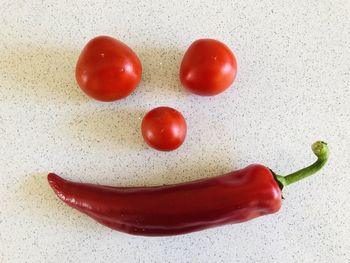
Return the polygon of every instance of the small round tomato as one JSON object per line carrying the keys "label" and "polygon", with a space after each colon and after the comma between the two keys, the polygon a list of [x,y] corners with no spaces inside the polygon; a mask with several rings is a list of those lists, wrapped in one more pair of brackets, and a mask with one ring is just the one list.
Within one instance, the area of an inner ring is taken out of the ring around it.
{"label": "small round tomato", "polygon": [[184,142],[186,135],[187,131],[187,127],[186,122],[182,114],[176,110],[172,108],[168,107],[158,107],[148,112],[144,117],[142,121],[141,128],[143,137],[146,143],[153,148],[162,151],[169,151],[177,149]]}
{"label": "small round tomato", "polygon": [[180,68],[180,79],[182,84],[189,90],[197,95],[208,96],[216,95],[227,89],[233,82],[236,76],[237,70],[237,63],[234,55],[230,49],[226,45],[219,41],[212,39],[201,39],[192,43],[185,53]]}
{"label": "small round tomato", "polygon": [[120,41],[108,36],[99,36],[89,41],[82,51],[77,62],[75,75],[79,86],[86,94],[95,99],[101,101],[114,101],[125,97],[132,93],[140,81],[141,80],[142,68],[140,60],[134,52],[126,45]]}

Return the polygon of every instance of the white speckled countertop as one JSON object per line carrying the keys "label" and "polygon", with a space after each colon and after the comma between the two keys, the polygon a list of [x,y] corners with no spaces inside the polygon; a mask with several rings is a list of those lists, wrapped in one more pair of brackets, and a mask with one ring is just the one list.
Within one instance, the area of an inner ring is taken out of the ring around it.
{"label": "white speckled countertop", "polygon": [[[67,1],[1,0],[0,6],[0,262],[267,262],[338,262],[350,262],[350,138],[350,1],[298,1],[168,1]],[[309,147],[317,138],[329,142],[331,153],[329,164],[317,175],[285,190],[283,206],[279,213],[241,224],[226,226],[183,236],[160,238],[133,237],[110,230],[65,205],[56,198],[46,182],[47,171],[53,171],[65,177],[79,181],[116,185],[150,185],[179,182],[211,176],[243,167],[256,162],[264,164],[284,175],[315,160]],[[113,103],[100,103],[87,98],[75,84],[74,69],[78,54],[88,39],[103,34],[116,37],[134,49],[141,59],[144,70],[142,82],[132,97]],[[184,51],[192,41],[205,37],[216,38],[226,43],[235,53],[238,63],[238,76],[232,88],[217,97],[205,98],[192,95],[180,87],[178,79],[179,64]],[[178,151],[167,153],[150,150],[143,142],[140,135],[140,118],[147,110],[160,105],[174,106],[186,117],[189,128],[186,142]]]}

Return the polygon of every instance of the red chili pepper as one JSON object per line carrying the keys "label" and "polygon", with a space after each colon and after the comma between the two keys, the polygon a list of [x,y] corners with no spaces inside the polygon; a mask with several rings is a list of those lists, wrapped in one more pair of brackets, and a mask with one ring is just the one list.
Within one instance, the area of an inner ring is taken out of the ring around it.
{"label": "red chili pepper", "polygon": [[250,165],[246,168],[216,177],[178,184],[153,187],[113,187],[67,181],[52,173],[48,174],[48,181],[59,198],[70,206],[93,218],[98,222],[106,226],[119,231],[135,235],[155,236],[178,235],[226,224],[243,222],[263,215],[275,213],[280,209],[282,198],[281,189],[286,186],[302,179],[320,170],[327,160],[328,156],[328,148],[325,142],[316,142],[312,147],[313,151],[318,158],[316,162],[310,166],[285,177],[277,175],[268,168],[258,164]]}

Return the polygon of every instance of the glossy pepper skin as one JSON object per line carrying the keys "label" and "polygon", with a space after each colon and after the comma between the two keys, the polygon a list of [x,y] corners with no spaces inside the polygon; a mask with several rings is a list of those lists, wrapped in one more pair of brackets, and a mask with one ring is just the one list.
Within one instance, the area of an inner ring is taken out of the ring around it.
{"label": "glossy pepper skin", "polygon": [[115,187],[73,182],[64,179],[51,172],[48,176],[49,183],[58,197],[68,205],[91,217],[100,223],[113,229],[130,234],[148,236],[161,236],[178,235],[222,225],[243,222],[264,215],[275,213],[280,209],[282,198],[281,188],[304,178],[319,170],[326,162],[328,154],[327,149],[323,154],[326,158],[320,158],[312,165],[288,176],[284,177],[275,174],[268,168],[259,164],[250,165],[243,169],[216,177],[178,184],[152,187]]}
{"label": "glossy pepper skin", "polygon": [[100,223],[116,230],[135,235],[160,236],[182,234],[225,224],[243,222],[259,216],[277,212],[281,206],[281,191],[270,170],[263,165],[251,165],[246,168],[217,177],[179,184],[154,187],[115,187],[76,183],[65,180],[54,174],[49,174],[48,179],[51,186],[60,199],[70,206],[90,216]]}

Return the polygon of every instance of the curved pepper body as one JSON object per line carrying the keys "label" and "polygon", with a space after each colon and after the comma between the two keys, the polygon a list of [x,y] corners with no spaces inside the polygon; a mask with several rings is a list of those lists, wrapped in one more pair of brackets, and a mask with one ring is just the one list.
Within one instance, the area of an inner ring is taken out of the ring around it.
{"label": "curved pepper body", "polygon": [[113,187],[67,181],[52,173],[48,175],[48,181],[59,198],[70,206],[86,214],[105,226],[128,234],[150,236],[162,236],[183,234],[226,224],[243,222],[260,216],[277,212],[281,206],[281,191],[271,171],[263,165],[256,164],[224,175],[179,184],[150,187]]}

